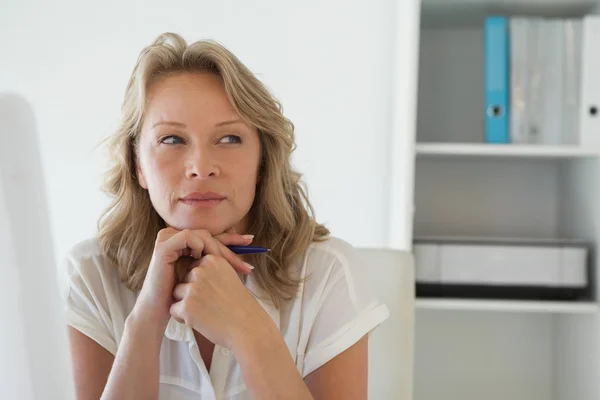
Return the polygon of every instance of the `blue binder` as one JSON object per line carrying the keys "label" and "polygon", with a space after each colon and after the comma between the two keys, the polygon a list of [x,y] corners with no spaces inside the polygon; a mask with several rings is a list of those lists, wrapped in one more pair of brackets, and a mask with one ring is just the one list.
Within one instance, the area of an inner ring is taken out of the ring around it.
{"label": "blue binder", "polygon": [[490,16],[485,19],[484,32],[484,79],[485,101],[485,143],[510,143],[509,120],[509,51],[508,18],[503,16]]}

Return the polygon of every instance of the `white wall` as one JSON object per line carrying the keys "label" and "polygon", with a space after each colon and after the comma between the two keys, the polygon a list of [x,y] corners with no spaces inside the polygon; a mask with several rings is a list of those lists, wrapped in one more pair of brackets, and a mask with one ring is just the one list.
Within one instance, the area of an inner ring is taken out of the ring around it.
{"label": "white wall", "polygon": [[[73,244],[94,233],[96,220],[108,201],[98,190],[104,165],[102,152],[94,148],[115,125],[126,82],[140,50],[163,31],[176,31],[190,40],[210,37],[221,41],[266,82],[283,103],[285,112],[296,123],[298,149],[294,159],[299,169],[304,172],[319,219],[328,224],[333,233],[357,245],[372,246],[393,244],[397,247],[407,247],[410,240],[409,216],[405,211],[412,205],[411,150],[404,140],[392,142],[392,134],[413,136],[414,88],[416,69],[415,55],[403,53],[415,49],[418,2],[353,0],[285,2],[275,0],[253,1],[105,1],[101,2],[21,0],[5,0],[0,17],[0,92],[16,92],[29,101],[36,115],[57,259]],[[395,220],[389,220],[390,207],[396,207]]]}

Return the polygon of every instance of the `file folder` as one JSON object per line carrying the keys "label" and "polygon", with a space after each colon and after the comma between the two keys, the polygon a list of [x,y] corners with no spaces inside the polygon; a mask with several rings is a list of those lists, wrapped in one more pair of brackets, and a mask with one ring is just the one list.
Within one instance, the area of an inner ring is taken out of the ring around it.
{"label": "file folder", "polygon": [[484,32],[484,80],[485,102],[485,143],[501,144],[510,142],[509,127],[509,52],[508,19],[503,16],[490,16],[485,19]]}
{"label": "file folder", "polygon": [[581,88],[580,127],[579,131],[580,135],[580,145],[589,150],[600,150],[600,52],[598,49],[598,38],[600,38],[600,16],[586,16],[583,21],[582,54]]}

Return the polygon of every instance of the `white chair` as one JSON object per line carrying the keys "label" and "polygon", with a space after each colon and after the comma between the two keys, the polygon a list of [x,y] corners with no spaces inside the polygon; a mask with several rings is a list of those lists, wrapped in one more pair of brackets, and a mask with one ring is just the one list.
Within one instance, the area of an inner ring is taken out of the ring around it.
{"label": "white chair", "polygon": [[391,316],[379,326],[372,334],[369,341],[369,400],[386,400],[390,399],[407,400],[413,400],[414,317],[415,292],[414,273],[414,260],[411,253],[404,251],[371,248],[373,249],[359,249],[359,254],[363,260],[365,267],[369,269],[368,276],[373,289],[380,300],[387,304]]}

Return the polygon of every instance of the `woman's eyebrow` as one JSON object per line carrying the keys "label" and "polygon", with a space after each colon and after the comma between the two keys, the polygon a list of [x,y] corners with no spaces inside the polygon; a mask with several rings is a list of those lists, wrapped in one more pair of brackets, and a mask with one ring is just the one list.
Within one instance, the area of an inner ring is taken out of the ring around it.
{"label": "woman's eyebrow", "polygon": [[[180,122],[172,121],[160,121],[152,125],[152,129],[159,125],[168,125],[186,128],[186,125]],[[228,120],[216,123],[214,126],[217,127],[234,124],[239,123],[243,123],[242,119],[237,118],[236,119]]]}
{"label": "woman's eyebrow", "polygon": [[152,128],[154,128],[159,125],[169,125],[181,127],[186,127],[186,125],[182,123],[174,121],[159,121],[152,126]]}
{"label": "woman's eyebrow", "polygon": [[241,119],[237,118],[236,119],[223,121],[216,124],[215,123],[215,127],[218,127],[226,125],[234,124],[239,123],[243,123],[243,121]]}

